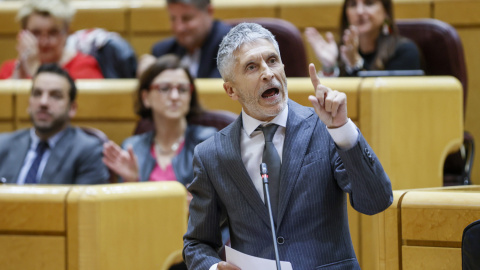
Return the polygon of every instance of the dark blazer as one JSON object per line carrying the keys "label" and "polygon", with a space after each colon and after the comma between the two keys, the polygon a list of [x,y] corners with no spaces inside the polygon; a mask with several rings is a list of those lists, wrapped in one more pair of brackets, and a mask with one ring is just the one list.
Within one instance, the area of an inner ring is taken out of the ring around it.
{"label": "dark blazer", "polygon": [[[217,68],[216,59],[220,44],[224,36],[228,33],[231,28],[231,26],[219,21],[214,21],[212,28],[204,43],[201,48],[201,57],[197,74],[197,78],[221,78],[220,74]],[[165,40],[163,40],[155,44],[152,49],[152,54],[157,57],[170,53],[175,54],[181,58],[187,53],[186,49],[178,44],[175,38],[172,37]]]}
{"label": "dark blazer", "polygon": [[[83,132],[80,128],[68,127],[63,136],[52,149],[39,183],[42,184],[99,184],[108,183],[109,175],[108,168],[102,163],[102,155],[103,145],[98,139]],[[16,183],[21,169],[31,143],[30,132],[28,128],[11,133],[0,134],[0,178],[5,178],[8,183]]]}
{"label": "dark blazer", "polygon": [[[359,134],[357,144],[351,149],[344,151],[337,148],[326,128],[312,108],[306,108],[290,100],[284,145],[280,184],[278,214],[276,227],[280,259],[290,261],[294,269],[333,269],[337,270],[350,269],[360,269],[353,248],[350,236],[347,214],[347,192],[351,204],[357,211],[370,215],[383,211],[392,203],[393,197],[390,181],[374,153],[361,134]],[[212,265],[221,261],[216,252],[221,245],[219,224],[228,218],[232,248],[251,255],[274,260],[274,254],[267,210],[252,182],[242,162],[240,150],[240,134],[242,127],[242,121],[240,116],[236,121],[197,147],[194,156],[194,180],[188,189],[193,195],[190,211],[188,230],[184,237],[184,258],[190,269],[208,269]]]}
{"label": "dark blazer", "polygon": [[[216,128],[193,125],[189,125],[185,133],[185,143],[181,152],[172,159],[172,164],[175,175],[178,181],[185,185],[189,183],[193,180],[193,154],[195,146],[213,135],[217,131]],[[150,131],[145,133],[133,136],[126,139],[122,144],[122,148],[126,149],[128,145],[132,145],[134,152],[137,157],[140,173],[140,181],[149,181],[149,177],[154,168],[157,163],[150,153],[151,146],[154,138],[154,131]]]}

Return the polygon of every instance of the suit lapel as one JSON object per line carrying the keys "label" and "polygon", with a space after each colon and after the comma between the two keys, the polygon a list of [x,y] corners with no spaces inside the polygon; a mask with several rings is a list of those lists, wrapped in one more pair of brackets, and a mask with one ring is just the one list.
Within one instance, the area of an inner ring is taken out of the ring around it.
{"label": "suit lapel", "polygon": [[18,178],[23,165],[30,146],[31,141],[30,136],[30,129],[26,129],[21,136],[18,137],[10,146],[8,153],[8,158],[4,164],[9,164],[12,174],[6,177],[8,183],[17,183]]}
{"label": "suit lapel", "polygon": [[225,168],[229,175],[229,177],[245,198],[247,202],[252,208],[261,218],[267,226],[270,226],[267,209],[260,197],[243,163],[240,148],[240,137],[242,126],[242,119],[241,114],[234,123],[233,125],[219,132],[220,136],[220,139],[217,143],[217,147],[222,167]]}
{"label": "suit lapel", "polygon": [[72,127],[68,127],[63,136],[56,144],[54,148],[50,150],[50,155],[45,166],[43,173],[40,180],[40,183],[45,184],[62,184],[55,181],[58,179],[58,173],[65,160],[64,160],[67,155],[71,150],[73,146],[74,142],[74,131]]}
{"label": "suit lapel", "polygon": [[308,144],[311,138],[316,121],[316,115],[310,110],[292,101],[289,101],[289,110],[283,152],[281,174],[281,180],[279,194],[279,203],[277,223],[277,229],[281,222],[289,201],[290,197],[298,178],[303,160],[307,150]]}

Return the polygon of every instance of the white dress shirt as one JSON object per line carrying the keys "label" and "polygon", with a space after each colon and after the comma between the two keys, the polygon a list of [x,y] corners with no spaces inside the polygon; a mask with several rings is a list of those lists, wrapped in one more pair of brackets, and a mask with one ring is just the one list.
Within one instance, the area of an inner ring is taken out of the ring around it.
{"label": "white dress shirt", "polygon": [[197,48],[192,55],[187,52],[181,59],[181,64],[187,66],[192,77],[196,78],[198,74],[199,65],[201,56],[201,49]]}
{"label": "white dress shirt", "polygon": [[[242,160],[249,175],[262,201],[264,201],[263,184],[260,174],[260,167],[265,143],[265,139],[262,130],[254,130],[260,125],[264,125],[272,123],[279,125],[274,136],[273,141],[282,162],[283,158],[283,150],[288,114],[288,106],[286,106],[284,110],[272,120],[269,122],[262,122],[248,115],[242,109],[242,118],[243,124],[241,132],[241,137],[240,144]],[[358,132],[354,123],[349,118],[346,124],[338,128],[331,129],[327,128],[327,130],[338,147],[343,150],[347,150],[353,147],[356,143],[358,136]],[[213,264],[209,270],[217,270],[217,264]]]}

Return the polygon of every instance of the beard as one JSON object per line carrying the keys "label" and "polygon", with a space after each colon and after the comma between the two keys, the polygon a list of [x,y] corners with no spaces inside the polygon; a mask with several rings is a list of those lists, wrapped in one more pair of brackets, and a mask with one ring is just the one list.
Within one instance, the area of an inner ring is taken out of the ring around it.
{"label": "beard", "polygon": [[54,118],[50,123],[46,123],[38,121],[36,121],[31,113],[30,114],[30,119],[34,126],[34,127],[39,134],[47,135],[51,135],[56,133],[63,129],[69,121],[69,118],[68,113],[63,114],[58,117]]}

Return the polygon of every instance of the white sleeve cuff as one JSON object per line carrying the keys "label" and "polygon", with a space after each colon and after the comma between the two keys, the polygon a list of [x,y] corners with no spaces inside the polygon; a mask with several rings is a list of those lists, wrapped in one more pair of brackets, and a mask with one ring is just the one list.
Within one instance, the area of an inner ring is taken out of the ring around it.
{"label": "white sleeve cuff", "polygon": [[208,269],[211,270],[217,270],[217,265],[219,264],[217,263],[213,265]]}
{"label": "white sleeve cuff", "polygon": [[349,119],[348,119],[347,123],[340,127],[336,128],[331,128],[333,129],[327,128],[327,129],[332,138],[338,147],[342,150],[347,150],[351,148],[356,144],[358,136],[358,132],[355,124]]}

